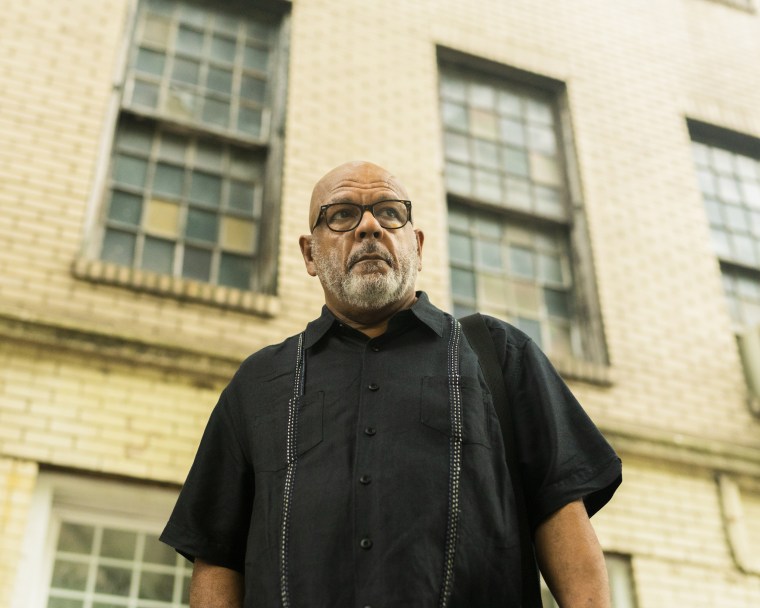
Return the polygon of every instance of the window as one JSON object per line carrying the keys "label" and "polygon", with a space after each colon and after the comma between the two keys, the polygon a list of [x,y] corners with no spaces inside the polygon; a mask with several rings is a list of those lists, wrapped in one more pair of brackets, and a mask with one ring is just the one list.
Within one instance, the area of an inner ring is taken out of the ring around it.
{"label": "window", "polygon": [[[720,141],[698,127],[692,126],[693,154],[700,186],[710,226],[713,247],[721,265],[724,289],[732,318],[738,332],[760,323],[760,155],[750,153],[740,141],[736,149],[725,144],[730,138]],[[760,148],[755,142],[755,151]]]}
{"label": "window", "polygon": [[139,4],[126,72],[102,211],[96,256],[105,262],[141,271],[248,291],[273,293],[275,275],[278,181],[280,152],[276,134],[283,114],[281,15],[253,10],[242,4],[211,5],[170,0],[145,0]]}
{"label": "window", "polygon": [[58,521],[50,585],[46,604],[47,608],[112,608],[124,606],[152,608],[188,606],[189,602],[189,584],[192,566],[171,548],[159,542],[155,534],[127,523],[97,524],[72,515]]}
{"label": "window", "polygon": [[553,93],[444,63],[441,70],[440,90],[445,152],[445,177],[449,203],[449,253],[454,314],[460,316],[477,310],[509,321],[524,331],[553,356],[561,358],[588,358],[580,330],[580,312],[571,245],[572,220],[556,99]]}
{"label": "window", "polygon": [[[627,556],[612,554],[605,554],[605,559],[609,580],[612,603],[611,604],[612,608],[635,608],[636,604],[632,578],[630,560]],[[541,587],[543,608],[559,608],[557,603],[552,596],[542,578],[542,583]]]}
{"label": "window", "polygon": [[33,499],[13,606],[29,608],[183,608],[188,605],[192,564],[158,539],[176,498],[176,492],[138,484],[125,483],[42,472]]}

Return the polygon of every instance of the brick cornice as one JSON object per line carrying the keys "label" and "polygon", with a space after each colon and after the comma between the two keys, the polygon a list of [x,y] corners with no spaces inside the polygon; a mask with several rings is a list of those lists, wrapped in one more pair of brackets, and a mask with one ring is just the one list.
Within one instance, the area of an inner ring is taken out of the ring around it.
{"label": "brick cornice", "polygon": [[150,369],[155,369],[184,376],[193,383],[213,385],[229,380],[241,362],[242,356],[229,353],[217,353],[199,350],[183,345],[145,339],[87,326],[83,323],[45,317],[13,310],[0,309],[0,341],[7,343],[21,343],[56,351],[67,352],[112,362],[129,364]]}

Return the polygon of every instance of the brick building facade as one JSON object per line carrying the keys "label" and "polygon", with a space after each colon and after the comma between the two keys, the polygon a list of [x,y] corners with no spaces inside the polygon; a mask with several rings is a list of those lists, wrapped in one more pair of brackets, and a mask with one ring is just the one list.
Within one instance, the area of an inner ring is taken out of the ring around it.
{"label": "brick building facade", "polygon": [[752,411],[736,335],[749,335],[760,320],[760,22],[755,0],[662,0],[601,2],[300,0],[209,3],[175,0],[9,0],[0,23],[0,457],[0,606],[43,608],[98,605],[181,606],[186,600],[187,565],[154,544],[219,392],[245,355],[297,332],[320,311],[322,290],[306,273],[298,249],[312,184],[328,169],[348,159],[368,159],[391,169],[407,186],[427,242],[420,284],[441,307],[460,313],[476,308],[511,320],[539,341],[624,460],[625,481],[614,500],[593,522],[609,560],[616,607],[755,607],[760,601],[760,423]]}

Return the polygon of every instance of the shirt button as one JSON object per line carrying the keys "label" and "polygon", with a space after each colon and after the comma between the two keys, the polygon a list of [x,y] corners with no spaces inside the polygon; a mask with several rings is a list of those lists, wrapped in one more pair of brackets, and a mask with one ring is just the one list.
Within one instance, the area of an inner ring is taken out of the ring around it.
{"label": "shirt button", "polygon": [[376,429],[373,427],[367,427],[364,429],[364,433],[369,436],[372,436],[376,434]]}
{"label": "shirt button", "polygon": [[370,347],[373,352],[379,352],[381,350],[379,346],[375,345],[374,345]]}
{"label": "shirt button", "polygon": [[370,484],[372,480],[371,476],[367,474],[365,474],[361,476],[359,480],[361,484],[366,485]]}
{"label": "shirt button", "polygon": [[363,538],[362,538],[359,544],[362,549],[369,550],[373,545],[373,543],[371,539],[367,537]]}
{"label": "shirt button", "polygon": [[375,391],[379,390],[379,386],[376,383],[372,383],[368,385],[368,389],[371,391]]}

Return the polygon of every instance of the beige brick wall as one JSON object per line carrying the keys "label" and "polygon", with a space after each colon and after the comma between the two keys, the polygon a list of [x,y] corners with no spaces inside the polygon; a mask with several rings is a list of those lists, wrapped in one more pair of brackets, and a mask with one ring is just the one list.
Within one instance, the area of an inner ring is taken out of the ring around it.
{"label": "beige brick wall", "polygon": [[[427,234],[421,285],[439,305],[449,306],[443,153],[438,103],[437,45],[565,82],[613,381],[611,388],[575,381],[572,386],[593,416],[625,450],[626,480],[614,502],[594,520],[606,549],[632,554],[640,608],[671,606],[753,606],[760,603],[760,578],[740,573],[733,563],[723,527],[714,471],[734,467],[760,479],[760,423],[746,411],[741,371],[692,164],[686,121],[687,116],[760,137],[760,86],[756,63],[760,53],[760,17],[710,0],[645,0],[544,2],[488,0],[468,4],[450,0],[296,0],[293,4],[278,284],[280,313],[272,319],[74,279],[69,268],[82,251],[99,201],[97,175],[107,161],[122,50],[134,4],[131,0],[71,0],[52,10],[45,0],[6,1],[0,27],[0,308],[0,317],[132,338],[143,343],[209,350],[232,361],[297,331],[320,311],[322,293],[316,280],[306,275],[297,247],[314,181],[335,164],[357,157],[385,164],[406,183],[415,205],[415,223]],[[176,483],[183,478],[223,379],[193,381],[192,374],[155,367],[136,356],[100,358],[65,346],[65,338],[52,347],[16,340],[0,343],[0,518],[11,539],[0,563],[0,590],[13,578],[23,524],[23,498],[31,492],[37,464]],[[27,483],[15,494],[7,489],[13,478]]]}
{"label": "beige brick wall", "polygon": [[37,463],[2,457],[0,461],[0,606],[10,606],[11,596],[14,588],[16,567],[21,558],[22,542],[27,525],[29,508],[38,470]]}

